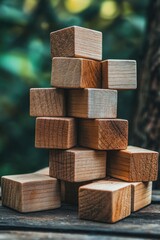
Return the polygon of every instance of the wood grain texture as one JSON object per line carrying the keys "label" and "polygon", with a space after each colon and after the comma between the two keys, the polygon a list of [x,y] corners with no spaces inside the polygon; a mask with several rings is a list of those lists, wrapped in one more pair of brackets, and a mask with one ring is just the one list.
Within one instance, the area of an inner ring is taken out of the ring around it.
{"label": "wood grain texture", "polygon": [[132,212],[133,212],[137,211],[146,206],[150,204],[151,203],[152,193],[152,182],[134,182],[136,183],[131,183],[131,208]]}
{"label": "wood grain texture", "polygon": [[128,122],[127,120],[115,119],[82,119],[80,120],[79,121],[79,139],[78,141],[80,146],[87,147],[99,150],[111,150],[126,149],[128,144]]}
{"label": "wood grain texture", "polygon": [[49,175],[56,178],[64,181],[73,182],[79,182],[92,180],[97,179],[101,179],[106,177],[106,151],[97,151],[89,149],[81,148],[76,147],[78,148],[74,148],[67,150],[50,150],[49,165]]}
{"label": "wood grain texture", "polygon": [[45,210],[50,209],[54,209],[60,207],[60,188],[59,184],[57,180],[48,176],[43,175],[39,174],[24,174],[22,175],[18,175],[6,176],[2,177],[2,203],[3,205],[14,209],[20,212],[31,212]]}
{"label": "wood grain texture", "polygon": [[131,186],[130,184],[117,181],[103,180],[102,180],[83,186],[79,188],[79,218],[84,219],[102,222],[113,223],[118,221],[130,215],[131,211]]}
{"label": "wood grain texture", "polygon": [[30,91],[30,116],[49,117],[65,116],[65,100],[64,91],[63,89],[47,88],[31,88]]}
{"label": "wood grain texture", "polygon": [[102,34],[101,32],[77,26],[72,26],[74,27],[70,27],[66,28],[53,32],[50,33],[51,49],[51,54],[52,58],[55,57],[80,57],[98,60],[102,60]]}
{"label": "wood grain texture", "polygon": [[102,62],[102,87],[104,88],[121,90],[126,89],[136,89],[137,87],[137,78],[136,61],[134,60],[110,60],[110,59]]}
{"label": "wood grain texture", "polygon": [[76,124],[75,119],[71,118],[61,118],[43,117],[38,117],[36,120],[36,126],[35,147],[40,148],[44,148],[63,149],[67,149],[75,146],[76,144]]}
{"label": "wood grain texture", "polygon": [[68,110],[67,115],[69,116],[83,118],[116,118],[117,116],[117,92],[116,90],[96,89],[92,89],[88,88],[90,89],[76,90],[78,89],[70,90],[69,91],[67,96],[68,100],[68,104],[67,109]]}
{"label": "wood grain texture", "polygon": [[37,171],[33,173],[36,173],[41,174],[49,176],[49,167],[45,167],[45,168],[40,169]]}
{"label": "wood grain texture", "polygon": [[72,205],[77,206],[78,204],[78,191],[81,186],[88,184],[94,181],[73,182],[71,182],[61,181],[61,199],[63,203],[71,204]]}
{"label": "wood grain texture", "polygon": [[117,178],[127,181],[133,182],[140,181],[155,181],[157,180],[158,170],[158,153],[156,152],[132,146],[128,146],[126,150],[117,151],[113,151],[108,153],[108,164],[107,171],[108,175]]}
{"label": "wood grain texture", "polygon": [[51,81],[51,85],[58,88],[100,88],[101,86],[101,63],[97,61],[87,59],[77,58],[56,57],[52,59],[52,66]]}

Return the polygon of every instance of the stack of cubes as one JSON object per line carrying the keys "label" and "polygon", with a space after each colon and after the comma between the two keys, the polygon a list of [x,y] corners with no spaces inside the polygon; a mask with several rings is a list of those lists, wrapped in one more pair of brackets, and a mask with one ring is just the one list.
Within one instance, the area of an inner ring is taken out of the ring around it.
{"label": "stack of cubes", "polygon": [[[151,203],[152,181],[157,180],[158,164],[158,153],[156,152],[132,146],[128,146],[128,120],[117,119],[117,90],[135,89],[137,87],[136,64],[135,60],[108,60],[102,61],[102,33],[97,31],[75,26],[56,31],[51,33],[51,51],[52,59],[51,88],[30,89],[30,115],[36,117],[36,123],[35,146],[38,148],[45,148],[49,149],[49,174],[41,172],[30,174],[11,176],[6,176],[2,178],[2,184],[3,204],[22,212],[43,210],[56,208],[60,206],[61,201],[74,204],[78,204],[80,218],[90,220],[111,223],[118,221],[128,216],[133,212]],[[19,199],[13,201],[13,194],[19,195]],[[10,190],[7,191],[8,185]]]}

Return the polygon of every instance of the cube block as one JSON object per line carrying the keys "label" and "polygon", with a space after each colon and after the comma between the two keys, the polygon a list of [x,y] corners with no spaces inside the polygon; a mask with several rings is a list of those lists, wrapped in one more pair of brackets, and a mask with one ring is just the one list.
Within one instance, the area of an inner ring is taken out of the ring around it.
{"label": "cube block", "polygon": [[35,146],[38,148],[44,148],[63,149],[67,149],[75,146],[76,144],[76,124],[75,119],[71,118],[63,118],[45,117],[38,117],[36,120],[36,131]]}
{"label": "cube block", "polygon": [[111,150],[126,149],[128,144],[128,122],[127,120],[115,119],[82,119],[80,120],[79,121],[79,145],[84,147],[88,147],[93,149],[102,150]]}
{"label": "cube block", "polygon": [[3,205],[14,209],[20,212],[30,212],[39,211],[58,208],[61,205],[60,200],[60,188],[59,184],[57,180],[48,176],[43,175],[39,174],[22,174],[24,175],[20,175],[6,176],[2,177],[2,203]]}
{"label": "cube block", "polygon": [[117,116],[117,91],[113,90],[95,89],[89,89],[79,90],[75,89],[77,90],[69,90],[68,95],[68,116],[83,118],[116,118]]}
{"label": "cube block", "polygon": [[58,88],[100,88],[101,86],[101,63],[97,61],[87,59],[77,58],[56,57],[52,59],[52,66],[51,81],[51,85]]}
{"label": "cube block", "polygon": [[74,27],[70,27],[66,28],[53,32],[50,33],[51,49],[51,54],[52,58],[55,57],[80,57],[98,60],[102,60],[102,34],[101,32],[77,26],[72,26]]}

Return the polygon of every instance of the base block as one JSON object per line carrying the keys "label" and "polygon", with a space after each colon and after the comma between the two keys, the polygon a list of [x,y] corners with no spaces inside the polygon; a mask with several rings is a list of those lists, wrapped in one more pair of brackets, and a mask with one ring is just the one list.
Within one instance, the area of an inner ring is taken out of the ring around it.
{"label": "base block", "polygon": [[102,222],[113,223],[118,221],[130,215],[131,211],[131,184],[117,181],[103,180],[102,180],[80,187],[79,190],[79,217],[82,219],[97,221]]}
{"label": "base block", "polygon": [[158,172],[158,152],[152,151],[145,149],[137,147],[132,146],[128,146],[126,150],[116,151],[112,151],[108,153],[108,160],[107,173],[109,176],[131,182],[144,181],[142,182],[155,181],[157,180]]}
{"label": "base block", "polygon": [[127,120],[115,119],[85,119],[81,120],[79,120],[79,145],[85,147],[87,147],[99,150],[113,150],[126,149],[128,144],[128,122]]}
{"label": "base block", "polygon": [[57,180],[48,176],[43,175],[39,174],[24,174],[22,175],[18,175],[6,176],[2,177],[2,203],[3,205],[14,209],[20,212],[32,212],[52,209],[59,208],[61,204],[60,201],[60,188],[59,184]]}
{"label": "base block", "polygon": [[50,176],[64,181],[73,182],[79,182],[92,180],[105,178],[106,176],[106,152],[104,151],[97,151],[89,149],[81,148],[76,147],[78,148],[74,148],[67,150],[51,150],[49,160]]}

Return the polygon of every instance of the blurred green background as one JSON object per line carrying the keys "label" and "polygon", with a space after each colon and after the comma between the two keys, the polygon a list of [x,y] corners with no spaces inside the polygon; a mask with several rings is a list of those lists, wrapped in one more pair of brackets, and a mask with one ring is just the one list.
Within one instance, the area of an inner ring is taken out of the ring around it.
{"label": "blurred green background", "polygon": [[[51,59],[50,54],[50,42],[49,35],[51,31],[70,26],[77,25],[98,30],[103,32],[103,59],[109,58],[128,59],[135,59],[141,63],[146,32],[147,13],[149,2],[148,0],[138,1],[140,0],[41,0],[0,0],[0,29],[1,33],[0,42],[0,175],[31,172],[36,170],[48,164],[48,151],[34,148],[35,119],[29,116],[29,89],[32,87],[46,87],[50,86]],[[130,120],[130,130],[132,130],[132,123],[135,106],[136,96],[136,91],[124,91],[119,94],[118,113],[118,117]],[[141,70],[139,65],[139,71]]]}

